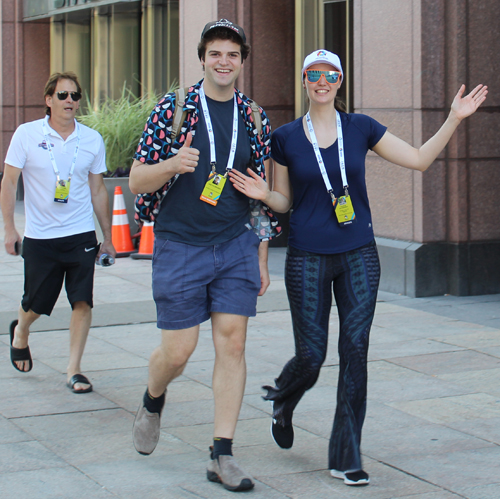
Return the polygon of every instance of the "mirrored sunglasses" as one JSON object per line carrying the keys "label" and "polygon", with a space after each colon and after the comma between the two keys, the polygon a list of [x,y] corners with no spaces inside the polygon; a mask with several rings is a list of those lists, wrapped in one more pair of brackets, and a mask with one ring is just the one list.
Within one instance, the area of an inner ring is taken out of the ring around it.
{"label": "mirrored sunglasses", "polygon": [[336,71],[309,70],[305,70],[306,78],[309,83],[318,83],[323,75],[327,83],[332,84],[336,84],[340,80],[341,74],[340,72]]}
{"label": "mirrored sunglasses", "polygon": [[74,91],[75,92],[61,91],[57,91],[56,94],[59,100],[66,100],[68,96],[68,94],[71,96],[72,100],[76,102],[80,100],[82,96],[80,92]]}

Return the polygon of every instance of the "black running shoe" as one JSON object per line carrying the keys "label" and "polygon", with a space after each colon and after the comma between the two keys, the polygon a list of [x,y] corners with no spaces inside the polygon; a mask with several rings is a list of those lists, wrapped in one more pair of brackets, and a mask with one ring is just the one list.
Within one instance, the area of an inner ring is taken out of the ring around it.
{"label": "black running shoe", "polygon": [[340,479],[343,479],[345,484],[351,486],[368,485],[370,480],[368,474],[362,470],[348,472],[344,472],[332,469],[330,471],[332,477]]}
{"label": "black running shoe", "polygon": [[292,424],[285,426],[280,425],[273,417],[271,427],[271,434],[273,439],[277,445],[281,448],[286,449],[290,449],[293,445],[294,436],[294,432]]}

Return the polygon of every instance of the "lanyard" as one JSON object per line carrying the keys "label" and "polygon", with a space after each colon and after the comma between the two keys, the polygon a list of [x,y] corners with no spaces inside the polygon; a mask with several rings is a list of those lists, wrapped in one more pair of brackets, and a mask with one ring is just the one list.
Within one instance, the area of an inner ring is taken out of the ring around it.
{"label": "lanyard", "polygon": [[[200,98],[209,137],[210,149],[210,161],[212,170],[215,174],[216,156],[215,139],[209,110],[203,86],[202,84],[199,91]],[[234,164],[238,134],[238,109],[236,99],[236,93],[234,97],[233,126],[231,143],[230,152],[226,169],[228,171],[232,169]]]}
{"label": "lanyard", "polygon": [[[55,159],[50,143],[50,139],[46,124],[46,119],[42,123],[43,132],[49,153],[49,156],[58,182],[60,179],[60,172],[57,167]],[[69,174],[68,178],[68,182],[70,182],[73,175],[78,154],[79,150],[80,142],[80,130],[79,126],[77,122],[75,122],[75,126],[77,131],[77,142]]]}
{"label": "lanyard", "polygon": [[[308,111],[306,118],[308,129],[313,147],[324,182],[329,193],[333,200],[335,200],[335,196],[325,168],[310,116]],[[343,135],[340,115],[338,111],[336,111],[337,129],[337,138],[338,144],[339,162],[343,185],[347,197],[348,194],[348,186],[346,174],[343,141]]]}

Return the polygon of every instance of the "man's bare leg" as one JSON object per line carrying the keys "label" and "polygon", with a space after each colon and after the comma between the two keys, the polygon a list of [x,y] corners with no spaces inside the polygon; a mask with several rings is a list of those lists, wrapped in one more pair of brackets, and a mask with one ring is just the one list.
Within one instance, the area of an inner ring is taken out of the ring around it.
{"label": "man's bare leg", "polygon": [[186,365],[198,342],[199,330],[199,325],[194,327],[180,330],[162,330],[162,342],[153,352],[150,358],[149,365],[149,373],[148,388],[150,395],[156,398],[161,396],[165,391],[169,383],[177,377],[181,375]]}
{"label": "man's bare leg", "polygon": [[[73,305],[69,331],[70,331],[70,353],[67,371],[67,380],[69,381],[73,375],[81,373],[81,362],[89,332],[92,318],[92,310],[89,304],[84,301],[76,301]],[[73,388],[77,391],[87,389],[90,385],[83,383],[76,383]]]}
{"label": "man's bare leg", "polygon": [[[30,326],[41,316],[30,310],[26,313],[20,305],[18,313],[18,323],[14,331],[14,337],[12,346],[19,349],[26,348],[28,345],[29,332]],[[29,368],[29,361],[15,361],[20,371],[27,371]]]}
{"label": "man's bare leg", "polygon": [[254,481],[252,477],[239,467],[232,454],[232,443],[242,403],[246,379],[245,344],[248,318],[232,314],[212,313],[212,326],[213,338],[216,354],[212,384],[213,388],[215,405],[214,430],[214,444],[207,470],[207,477],[210,481],[222,483],[227,490],[238,491],[248,490],[254,487]]}
{"label": "man's bare leg", "polygon": [[144,395],[133,425],[133,439],[135,448],[140,454],[150,455],[155,449],[160,437],[161,415],[165,400],[164,394],[168,384],[182,373],[189,359],[197,344],[199,332],[199,326],[180,330],[162,330],[162,344],[154,350],[149,360],[149,373],[148,390]]}
{"label": "man's bare leg", "polygon": [[216,353],[213,376],[213,387],[215,406],[214,429],[214,437],[233,439],[242,403],[246,379],[245,344],[248,318],[243,316],[220,313],[212,313],[212,319],[213,339]]}

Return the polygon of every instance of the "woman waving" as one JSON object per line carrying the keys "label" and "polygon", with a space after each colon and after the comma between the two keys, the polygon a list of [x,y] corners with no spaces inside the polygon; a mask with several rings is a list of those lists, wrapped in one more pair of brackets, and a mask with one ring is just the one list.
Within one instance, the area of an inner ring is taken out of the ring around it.
{"label": "woman waving", "polygon": [[360,114],[348,114],[336,98],[343,80],[342,66],[338,55],[319,49],[305,58],[301,76],[309,102],[309,110],[306,115],[277,129],[272,136],[272,156],[274,163],[274,185],[273,190],[256,174],[248,170],[249,176],[236,172],[230,174],[234,186],[249,197],[261,200],[277,212],[286,212],[292,207],[285,273],[285,282],[291,311],[295,344],[295,356],[285,365],[274,386],[266,386],[267,394],[264,398],[273,401],[272,437],[280,447],[287,449],[293,446],[293,412],[304,393],[314,385],[326,356],[328,340],[328,327],[333,289],[340,322],[338,346],[340,359],[337,392],[337,405],[329,447],[329,468],[333,477],[343,479],[347,485],[367,485],[370,477],[363,469],[360,450],[361,434],[366,410],[367,388],[367,356],[370,330],[374,314],[380,274],[380,268],[366,186],[365,157],[370,149],[386,160],[406,168],[425,171],[444,148],[462,120],[476,111],[487,96],[487,87],[479,85],[464,98],[465,85],[461,87],[453,101],[448,118],[438,132],[420,148],[415,148],[387,131],[385,127],[370,117]]}

